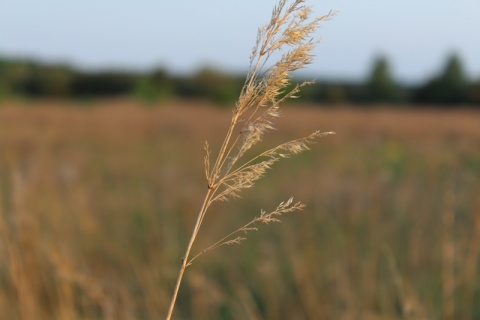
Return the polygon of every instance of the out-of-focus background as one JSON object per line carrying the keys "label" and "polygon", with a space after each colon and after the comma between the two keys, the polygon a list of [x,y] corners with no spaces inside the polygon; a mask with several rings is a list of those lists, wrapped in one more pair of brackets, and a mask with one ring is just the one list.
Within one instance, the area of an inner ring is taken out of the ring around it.
{"label": "out-of-focus background", "polygon": [[[56,98],[61,97],[83,98],[134,95],[151,100],[173,96],[206,98],[229,103],[234,101],[248,67],[250,53],[254,43],[257,29],[267,21],[275,4],[273,0],[259,2],[243,1],[187,1],[157,2],[144,0],[139,2],[86,1],[71,3],[50,0],[42,2],[21,0],[2,3],[0,37],[0,97],[17,96]],[[354,2],[328,0],[316,4],[315,15],[325,15],[331,10],[340,12],[333,22],[325,23],[318,36],[323,40],[315,51],[316,59],[312,65],[296,74],[298,78],[315,78],[318,84],[303,94],[303,98],[318,103],[364,103],[378,102],[420,104],[480,104],[479,90],[480,68],[480,45],[476,32],[480,27],[476,14],[480,9],[480,3],[469,0],[438,2],[433,0],[390,3],[371,0]]]}
{"label": "out-of-focus background", "polygon": [[[392,2],[327,0],[313,3],[316,16],[336,10],[340,13],[317,32],[322,41],[315,50],[316,61],[294,75],[293,81],[316,79],[316,83],[303,89],[300,98],[286,104],[277,129],[263,141],[265,148],[316,130],[337,131],[336,135],[323,138],[310,152],[282,162],[240,200],[212,208],[194,249],[195,253],[292,195],[308,205],[303,212],[284,218],[281,224],[260,227],[243,245],[221,248],[198,259],[187,271],[174,316],[180,319],[474,319],[480,317],[480,45],[478,38],[480,2],[466,0],[437,2],[432,0]],[[81,1],[2,1],[0,13],[0,319],[156,319],[165,316],[180,260],[205,191],[203,168],[203,144],[207,139],[214,150],[221,143],[235,102],[242,87],[258,28],[267,22],[276,1]]]}

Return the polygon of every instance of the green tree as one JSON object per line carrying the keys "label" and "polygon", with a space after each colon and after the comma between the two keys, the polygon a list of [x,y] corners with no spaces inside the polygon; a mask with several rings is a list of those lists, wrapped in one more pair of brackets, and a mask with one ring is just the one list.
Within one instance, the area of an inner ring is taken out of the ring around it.
{"label": "green tree", "polygon": [[480,79],[476,81],[471,83],[469,87],[469,102],[476,106],[476,107],[480,107]]}
{"label": "green tree", "polygon": [[189,78],[177,79],[176,84],[176,94],[182,97],[193,98],[205,98],[220,104],[226,104],[235,102],[241,90],[243,83],[243,79],[239,82],[237,78],[216,69],[209,67],[205,67]]}
{"label": "green tree", "polygon": [[448,58],[443,71],[440,75],[431,80],[419,90],[418,97],[419,102],[435,103],[442,104],[449,104],[449,105],[465,103],[469,101],[469,81],[464,69],[463,64],[460,58],[457,54],[451,54]]}
{"label": "green tree", "polygon": [[5,72],[6,66],[8,62],[1,57],[0,58],[0,100],[4,98],[8,94],[7,89],[8,89],[7,86],[5,76]]}
{"label": "green tree", "polygon": [[391,76],[390,66],[386,57],[380,55],[374,62],[373,67],[367,82],[367,97],[369,102],[388,102],[390,103],[399,101],[399,89],[392,75]]}
{"label": "green tree", "polygon": [[173,94],[173,86],[171,78],[167,71],[162,69],[158,69],[150,73],[140,77],[137,81],[134,89],[136,96],[137,96],[146,102],[151,103],[157,102],[166,99]]}
{"label": "green tree", "polygon": [[458,55],[453,54],[449,58],[447,62],[444,70],[440,78],[440,86],[443,90],[440,92],[443,93],[440,97],[446,101],[444,102],[451,103],[457,103],[466,102],[468,95],[468,78],[464,70],[463,63]]}

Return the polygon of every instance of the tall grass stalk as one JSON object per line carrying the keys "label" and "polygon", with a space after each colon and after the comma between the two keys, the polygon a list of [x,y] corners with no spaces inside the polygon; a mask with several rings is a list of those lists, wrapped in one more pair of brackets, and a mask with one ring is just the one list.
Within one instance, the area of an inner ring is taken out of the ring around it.
{"label": "tall grass stalk", "polygon": [[[311,7],[305,5],[303,0],[297,0],[290,4],[285,0],[280,0],[273,10],[271,19],[267,25],[259,29],[256,42],[250,58],[250,70],[233,112],[230,124],[223,142],[214,161],[208,143],[205,146],[205,174],[207,182],[207,191],[182,260],[179,272],[166,319],[170,319],[172,315],[185,270],[197,258],[204,253],[223,245],[238,243],[244,240],[243,235],[256,229],[256,223],[278,222],[280,215],[304,209],[304,203],[294,202],[293,198],[281,203],[271,212],[262,211],[260,215],[191,258],[191,251],[207,212],[213,203],[238,198],[243,190],[253,187],[256,181],[262,177],[271,166],[280,160],[305,151],[316,139],[334,133],[317,131],[307,136],[284,143],[262,152],[251,155],[248,150],[262,140],[265,134],[274,129],[273,122],[280,114],[279,104],[290,98],[295,98],[301,87],[313,83],[306,81],[291,88],[290,73],[301,68],[313,61],[312,50],[318,42],[312,37],[321,22],[329,19],[333,14],[310,19]],[[270,64],[270,58],[281,53],[279,60]]]}

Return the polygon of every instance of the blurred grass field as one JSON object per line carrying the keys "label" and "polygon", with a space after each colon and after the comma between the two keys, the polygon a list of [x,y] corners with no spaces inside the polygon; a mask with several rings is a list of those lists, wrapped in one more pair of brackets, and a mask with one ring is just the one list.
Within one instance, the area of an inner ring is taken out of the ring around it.
{"label": "blurred grass field", "polygon": [[[336,135],[323,138],[309,152],[282,162],[240,200],[215,206],[207,217],[194,250],[194,254],[266,209],[272,209],[291,196],[307,204],[306,211],[283,218],[283,223],[260,227],[243,245],[223,247],[200,258],[188,269],[175,312],[178,319],[480,319],[480,112],[461,109],[442,110],[405,108],[376,108],[362,109],[347,107],[324,108],[291,104],[284,109],[285,117],[263,143],[271,145],[310,133],[315,130],[336,131]],[[206,188],[203,169],[204,141],[208,140],[213,149],[220,146],[232,112],[200,102],[169,102],[153,109],[127,99],[86,104],[71,102],[0,102],[0,319],[159,319],[165,315],[182,255]]]}

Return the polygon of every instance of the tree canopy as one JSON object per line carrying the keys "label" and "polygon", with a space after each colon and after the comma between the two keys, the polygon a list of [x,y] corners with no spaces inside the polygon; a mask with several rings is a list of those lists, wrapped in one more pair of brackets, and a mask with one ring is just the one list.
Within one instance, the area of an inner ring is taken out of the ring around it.
{"label": "tree canopy", "polygon": [[[182,76],[170,74],[167,70],[160,68],[147,72],[139,72],[112,70],[89,72],[76,69],[64,64],[46,64],[31,60],[10,59],[0,56],[0,99],[10,97],[78,99],[89,98],[101,98],[115,96],[135,96],[147,101],[157,101],[171,97],[208,99],[218,104],[227,104],[234,103],[240,92],[246,75],[232,75],[211,67],[201,69],[192,75]],[[301,100],[327,104],[350,103],[360,105],[391,104],[400,103],[450,106],[467,105],[480,106],[480,78],[475,81],[469,79],[459,55],[453,53],[447,59],[443,68],[438,74],[422,84],[414,86],[399,83],[392,72],[390,63],[386,56],[379,56],[374,60],[369,73],[363,82],[321,80],[311,86],[304,87],[301,96]],[[294,79],[295,83],[303,79]]]}

